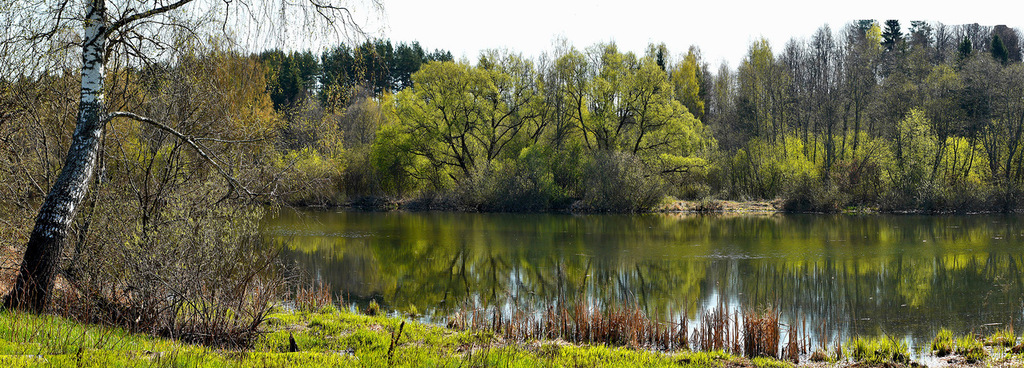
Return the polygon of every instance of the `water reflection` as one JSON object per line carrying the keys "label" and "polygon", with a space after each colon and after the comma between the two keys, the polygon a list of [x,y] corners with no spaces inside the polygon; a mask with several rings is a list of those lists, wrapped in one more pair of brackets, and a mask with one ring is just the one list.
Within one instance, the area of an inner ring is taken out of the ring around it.
{"label": "water reflection", "polygon": [[851,334],[908,336],[919,343],[931,339],[941,325],[960,333],[985,331],[992,323],[1020,323],[1024,303],[1020,267],[1024,261],[1024,231],[1019,216],[848,216],[792,215],[718,217],[679,215],[514,215],[508,214],[283,212],[264,223],[264,238],[310,273],[332,285],[349,300],[364,303],[374,298],[383,305],[400,310],[412,305],[441,317],[459,306],[537,306],[582,297],[593,303],[637,304],[655,318],[666,319],[683,312],[692,318],[705,309],[720,304],[744,308],[773,305],[781,309],[785,321],[801,321],[817,339],[831,340]]}

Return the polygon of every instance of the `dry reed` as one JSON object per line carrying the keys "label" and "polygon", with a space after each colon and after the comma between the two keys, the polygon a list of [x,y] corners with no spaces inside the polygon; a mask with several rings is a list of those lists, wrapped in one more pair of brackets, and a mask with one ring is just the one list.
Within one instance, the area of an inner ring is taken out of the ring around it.
{"label": "dry reed", "polygon": [[[676,322],[663,322],[652,320],[638,307],[596,307],[583,302],[577,302],[570,305],[550,305],[539,311],[521,310],[504,308],[475,309],[465,306],[448,317],[447,326],[454,329],[491,331],[509,341],[524,341],[538,339],[560,339],[572,343],[605,344],[667,351],[689,349],[700,351],[726,351],[751,357],[765,357],[780,358],[780,314],[771,308],[756,312],[743,313],[731,310],[722,305],[704,312],[692,331],[685,313],[680,314]],[[800,323],[789,323],[788,340],[782,355],[793,361],[799,358],[801,348]]]}
{"label": "dry reed", "polygon": [[770,308],[761,313],[751,312],[746,313],[743,318],[744,354],[748,357],[765,357],[778,358],[778,351],[780,336],[779,321],[779,314]]}

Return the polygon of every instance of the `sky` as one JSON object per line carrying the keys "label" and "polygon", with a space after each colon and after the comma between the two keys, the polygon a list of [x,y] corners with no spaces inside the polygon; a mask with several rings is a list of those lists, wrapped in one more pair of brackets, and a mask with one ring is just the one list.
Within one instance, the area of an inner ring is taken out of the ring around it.
{"label": "sky", "polygon": [[383,0],[384,12],[369,24],[366,30],[396,42],[418,41],[425,49],[448,49],[455,57],[475,61],[482,50],[506,48],[533,58],[554,49],[555,40],[564,39],[580,50],[602,42],[615,42],[621,50],[642,54],[649,43],[665,43],[674,57],[685,53],[691,44],[699,46],[706,61],[715,67],[724,61],[734,68],[741,61],[751,42],[765,36],[777,53],[790,38],[806,39],[826,23],[836,32],[856,19],[899,19],[905,31],[913,20],[938,21],[947,24],[978,23],[985,25],[1005,24],[1015,28],[1024,26],[1023,5],[1015,5],[1015,0],[905,1],[891,0],[823,1],[793,0],[771,1],[729,0],[679,1],[627,0],[522,0],[501,2],[480,0]]}

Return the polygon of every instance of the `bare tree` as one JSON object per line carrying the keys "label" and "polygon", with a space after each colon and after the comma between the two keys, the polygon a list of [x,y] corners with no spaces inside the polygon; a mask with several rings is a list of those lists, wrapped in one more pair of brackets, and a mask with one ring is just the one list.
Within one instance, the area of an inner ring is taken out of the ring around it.
{"label": "bare tree", "polygon": [[[181,132],[161,122],[126,111],[109,111],[104,98],[106,71],[109,62],[117,60],[127,65],[142,63],[161,55],[159,51],[174,47],[174,37],[178,32],[193,33],[202,32],[202,25],[218,24],[222,31],[234,36],[248,37],[247,44],[273,34],[286,41],[290,20],[298,19],[304,32],[316,27],[328,34],[348,36],[349,32],[363,32],[356,23],[353,11],[344,0],[307,0],[303,2],[249,0],[240,2],[207,0],[6,0],[0,6],[5,11],[7,34],[0,42],[1,49],[15,49],[24,60],[35,60],[54,50],[74,50],[67,56],[80,52],[81,85],[76,126],[61,171],[50,188],[36,218],[13,290],[5,297],[4,306],[42,310],[49,302],[62,251],[68,240],[69,229],[92,183],[106,123],[115,118],[134,119],[176,136],[193,149],[227,180],[234,193],[255,195],[230,176],[217,159],[206,152],[188,132]],[[49,72],[44,64],[29,66],[20,73],[37,74]],[[379,2],[373,1],[374,8],[379,9]],[[82,31],[74,31],[79,24]]]}

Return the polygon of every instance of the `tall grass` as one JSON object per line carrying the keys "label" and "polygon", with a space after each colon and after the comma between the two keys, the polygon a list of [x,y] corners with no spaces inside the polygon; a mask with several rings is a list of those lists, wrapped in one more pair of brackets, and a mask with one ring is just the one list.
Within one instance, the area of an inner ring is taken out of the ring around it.
{"label": "tall grass", "polygon": [[905,341],[895,339],[894,337],[884,335],[875,339],[858,337],[853,339],[847,344],[850,350],[849,355],[853,360],[866,363],[870,365],[877,365],[889,363],[906,364],[910,363],[909,354],[909,348]]}

